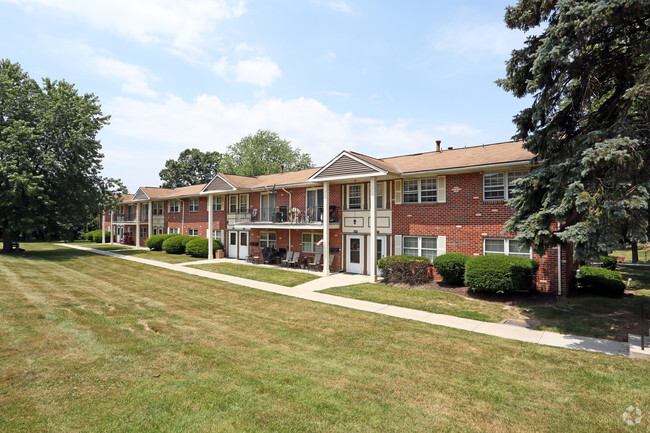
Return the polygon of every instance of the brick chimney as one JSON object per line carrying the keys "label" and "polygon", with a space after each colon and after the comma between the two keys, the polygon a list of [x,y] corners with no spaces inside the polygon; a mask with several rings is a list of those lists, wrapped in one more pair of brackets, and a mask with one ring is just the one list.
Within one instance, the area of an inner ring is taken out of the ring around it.
{"label": "brick chimney", "polygon": [[441,152],[441,140],[436,140],[436,150],[437,152]]}

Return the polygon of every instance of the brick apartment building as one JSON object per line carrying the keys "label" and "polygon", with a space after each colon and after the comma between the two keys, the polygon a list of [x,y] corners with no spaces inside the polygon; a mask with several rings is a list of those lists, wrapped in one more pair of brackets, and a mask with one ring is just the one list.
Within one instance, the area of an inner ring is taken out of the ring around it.
{"label": "brick apartment building", "polygon": [[514,236],[503,233],[505,223],[512,213],[506,201],[512,193],[512,182],[532,170],[530,162],[533,155],[521,147],[521,142],[507,142],[467,148],[441,150],[438,142],[437,151],[379,159],[345,150],[322,167],[253,177],[218,174],[207,184],[171,189],[142,187],[133,195],[125,195],[122,204],[103,215],[104,228],[113,232],[113,242],[131,241],[142,247],[147,237],[154,234],[179,233],[222,240],[226,257],[243,259],[267,246],[301,253],[301,260],[312,260],[316,254],[322,254],[324,273],[340,271],[377,276],[377,258],[395,254],[417,255],[432,258],[447,252],[461,252],[469,255],[496,254],[514,254],[532,258],[541,263],[537,278],[537,290],[562,293],[567,284],[573,266],[570,246],[559,246],[540,257],[514,240]]}

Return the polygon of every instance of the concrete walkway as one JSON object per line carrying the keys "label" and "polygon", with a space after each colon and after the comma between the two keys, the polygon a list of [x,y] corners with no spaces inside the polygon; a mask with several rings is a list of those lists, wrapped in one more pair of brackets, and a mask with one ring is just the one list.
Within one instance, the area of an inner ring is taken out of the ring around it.
{"label": "concrete walkway", "polygon": [[318,279],[292,288],[274,284],[200,270],[187,266],[202,263],[203,261],[180,264],[173,264],[123,255],[114,252],[98,250],[71,244],[55,244],[61,246],[92,252],[98,254],[122,259],[212,279],[236,284],[257,289],[307,300],[406,319],[515,340],[571,349],[601,352],[603,353],[629,356],[629,344],[610,340],[533,330],[519,326],[479,321],[372,302],[340,297],[316,292],[328,288],[360,283],[370,281],[367,276],[343,274],[336,274]]}

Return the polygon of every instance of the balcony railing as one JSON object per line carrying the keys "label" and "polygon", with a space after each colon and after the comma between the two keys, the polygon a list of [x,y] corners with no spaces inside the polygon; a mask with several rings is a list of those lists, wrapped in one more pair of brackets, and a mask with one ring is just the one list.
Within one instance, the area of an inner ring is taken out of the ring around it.
{"label": "balcony railing", "polygon": [[[134,214],[114,214],[113,217],[113,221],[116,222],[136,222],[136,215]],[[146,215],[141,215],[140,222],[144,222],[144,223],[148,222],[148,216]]]}
{"label": "balcony railing", "polygon": [[[280,223],[322,223],[325,217],[323,206],[299,207],[295,207],[279,206],[281,207],[264,208],[256,215],[256,209],[253,209],[253,216],[252,221]],[[338,214],[336,206],[330,206],[329,219],[330,222],[338,222]]]}

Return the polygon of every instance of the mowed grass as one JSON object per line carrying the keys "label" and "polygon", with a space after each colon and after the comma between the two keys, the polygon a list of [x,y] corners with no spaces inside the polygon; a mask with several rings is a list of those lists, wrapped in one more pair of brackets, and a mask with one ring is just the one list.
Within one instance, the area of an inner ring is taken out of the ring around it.
{"label": "mowed grass", "polygon": [[495,302],[482,301],[457,294],[427,289],[405,289],[383,284],[364,283],[322,290],[322,293],[392,305],[471,319],[492,322],[500,322],[505,319],[518,317],[517,310],[507,305]]}
{"label": "mowed grass", "polygon": [[132,256],[145,259],[154,260],[174,264],[203,260],[205,259],[192,257],[184,254],[168,254],[163,251],[154,251],[142,249],[127,249],[129,250],[116,251],[117,254]]}
{"label": "mowed grass", "polygon": [[[646,244],[640,244],[637,246],[638,256],[639,261],[646,261],[650,260],[650,243]],[[632,262],[632,249],[628,248],[623,250],[615,250],[608,255],[615,257],[624,257],[626,262]],[[644,250],[644,246],[646,247]]]}
{"label": "mowed grass", "polygon": [[208,264],[190,265],[191,267],[207,271],[239,277],[257,281],[266,282],[281,285],[288,287],[293,287],[320,278],[320,276],[301,272],[295,272],[291,271],[258,266],[232,263],[216,263],[212,264]]}
{"label": "mowed grass", "polygon": [[[127,431],[132,432],[412,432],[451,431],[476,432],[564,432],[629,431],[621,415],[630,404],[650,412],[650,362],[615,356],[539,346],[296,299],[117,259],[46,244],[30,244],[24,256],[0,256],[0,431],[15,432]],[[648,430],[647,416],[633,431]]]}

